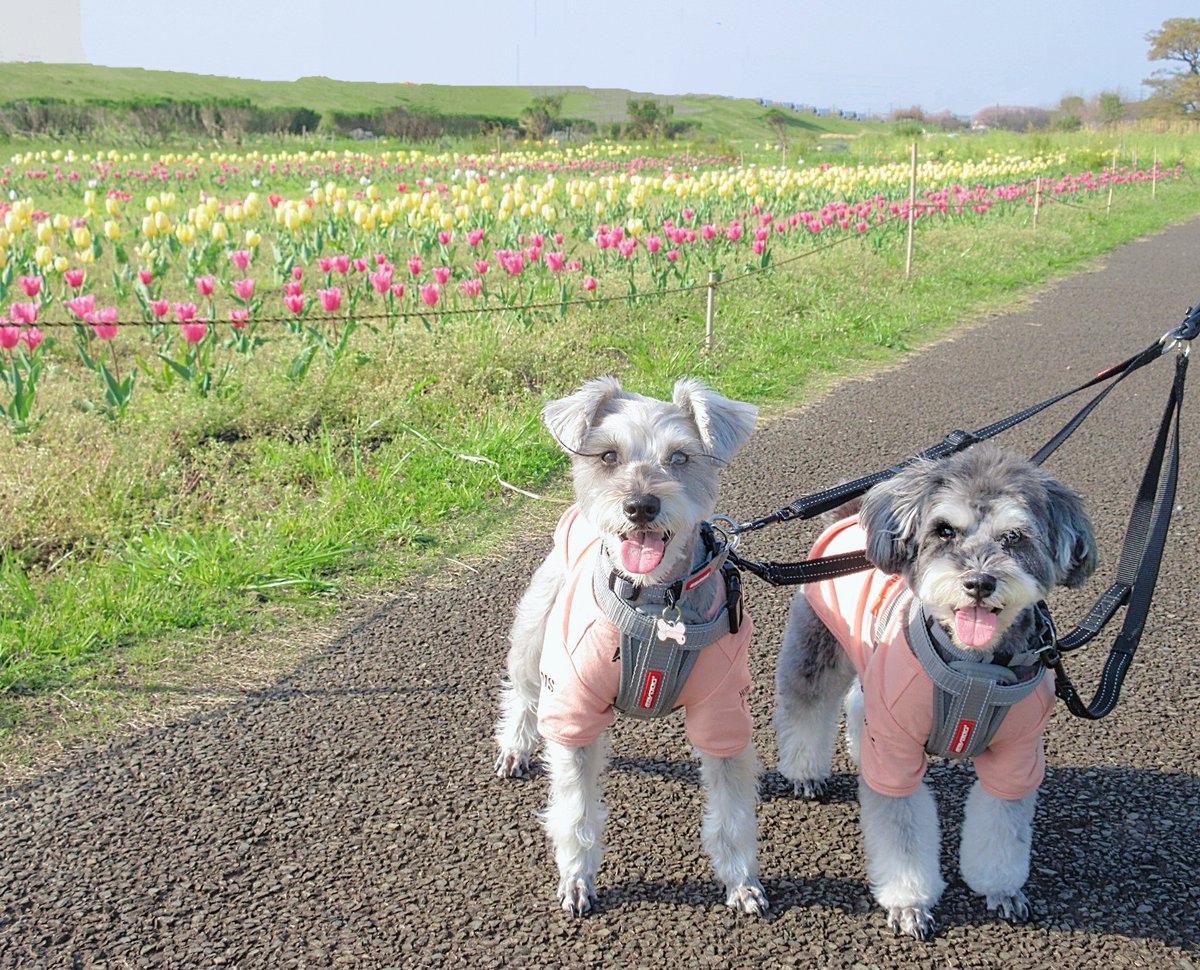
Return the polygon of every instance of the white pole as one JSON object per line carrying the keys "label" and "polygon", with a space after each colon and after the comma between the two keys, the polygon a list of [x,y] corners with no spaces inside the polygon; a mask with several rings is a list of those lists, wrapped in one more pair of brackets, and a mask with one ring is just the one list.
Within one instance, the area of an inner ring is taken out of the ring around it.
{"label": "white pole", "polygon": [[917,145],[915,140],[911,147],[911,162],[909,196],[908,226],[907,231],[906,262],[905,275],[907,279],[910,275],[912,262],[914,237],[915,203],[917,164]]}
{"label": "white pole", "polygon": [[1042,178],[1040,175],[1036,178],[1033,217],[1033,228],[1036,230],[1038,222],[1038,218],[1040,207],[1042,183]]}

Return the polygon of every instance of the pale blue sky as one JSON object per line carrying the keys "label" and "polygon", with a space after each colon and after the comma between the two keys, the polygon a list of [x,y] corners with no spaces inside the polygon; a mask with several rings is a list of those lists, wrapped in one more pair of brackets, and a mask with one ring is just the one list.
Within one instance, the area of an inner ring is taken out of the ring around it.
{"label": "pale blue sky", "polygon": [[83,49],[90,63],[282,80],[317,74],[348,80],[465,84],[582,85],[667,94],[700,93],[766,98],[878,113],[917,103],[931,113],[945,109],[967,115],[994,103],[1053,107],[1064,96],[1116,91],[1129,101],[1145,95],[1142,80],[1166,64],[1148,62],[1145,35],[1168,18],[1197,14],[1165,0],[1010,0],[996,4],[962,0],[845,0],[816,3],[805,0],[596,0],[587,4],[562,0],[461,0],[438,4],[405,0],[214,0],[180,5],[142,0],[81,0]]}

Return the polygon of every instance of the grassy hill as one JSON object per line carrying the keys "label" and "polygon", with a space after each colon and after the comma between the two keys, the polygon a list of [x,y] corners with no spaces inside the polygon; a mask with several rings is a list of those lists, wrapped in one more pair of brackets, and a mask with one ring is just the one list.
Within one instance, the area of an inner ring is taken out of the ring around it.
{"label": "grassy hill", "polygon": [[[516,119],[536,95],[563,93],[563,117],[585,119],[601,124],[622,121],[627,117],[626,102],[630,97],[651,97],[673,106],[676,119],[698,123],[701,137],[737,142],[772,139],[771,129],[761,120],[766,109],[754,100],[707,95],[661,96],[646,92],[566,86],[558,87],[474,86],[339,81],[323,77],[307,77],[285,82],[79,64],[0,63],[0,103],[36,98],[52,98],[75,102],[139,100],[161,98],[184,101],[243,98],[262,108],[306,107],[316,111],[364,112],[397,106],[440,115],[480,115]],[[863,123],[832,116],[796,112],[791,115],[795,134],[847,133],[862,130]]]}

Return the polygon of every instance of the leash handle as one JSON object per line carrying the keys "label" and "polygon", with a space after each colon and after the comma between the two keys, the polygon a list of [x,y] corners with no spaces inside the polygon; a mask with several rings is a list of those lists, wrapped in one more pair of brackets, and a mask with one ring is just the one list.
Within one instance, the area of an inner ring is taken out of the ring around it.
{"label": "leash handle", "polygon": [[[1102,718],[1113,710],[1143,633],[1157,579],[1176,494],[1180,448],[1181,413],[1188,358],[1182,351],[1177,358],[1174,382],[1135,501],[1118,568],[1116,582],[1105,591],[1075,630],[1057,642],[1057,647],[1044,654],[1044,662],[1055,672],[1057,695],[1065,701],[1072,715],[1091,720]],[[1124,602],[1128,604],[1126,615],[1103,668],[1100,683],[1090,704],[1083,701],[1064,669],[1061,654],[1083,645],[1094,637]]]}

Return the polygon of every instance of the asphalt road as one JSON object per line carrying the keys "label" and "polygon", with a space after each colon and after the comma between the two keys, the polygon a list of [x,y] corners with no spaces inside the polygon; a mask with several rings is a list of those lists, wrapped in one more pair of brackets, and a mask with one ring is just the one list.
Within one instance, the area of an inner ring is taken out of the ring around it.
{"label": "asphalt road", "polygon": [[[777,772],[770,723],[773,660],[790,594],[746,578],[758,632],[753,651],[755,738],[763,762],[760,861],[772,908],[766,919],[728,912],[697,841],[702,792],[678,717],[659,724],[617,722],[607,783],[611,816],[597,912],[580,920],[561,912],[554,898],[555,868],[535,815],[545,801],[545,777],[508,783],[493,776],[491,731],[509,613],[550,536],[540,530],[499,559],[410,590],[278,683],[221,708],[83,753],[32,781],[0,792],[0,967],[586,967],[814,966],[819,967],[1191,967],[1200,965],[1200,666],[1193,584],[1200,539],[1200,453],[1194,433],[1198,384],[1187,406],[1181,491],[1154,609],[1119,706],[1103,722],[1080,722],[1059,706],[1048,729],[1048,777],[1036,812],[1029,924],[1012,926],[992,917],[956,877],[958,817],[973,774],[963,764],[936,763],[928,776],[943,807],[945,892],[937,937],[924,943],[892,935],[867,893],[851,766],[840,755],[830,800],[820,805],[795,800]],[[1124,247],[1099,268],[1052,286],[1025,309],[981,322],[869,379],[844,383],[804,410],[767,421],[727,476],[723,507],[741,520],[908,455],[955,427],[978,428],[1137,351],[1177,323],[1200,294],[1200,220]],[[1173,370],[1162,361],[1125,383],[1047,466],[1087,496],[1101,541],[1102,567],[1088,589],[1052,601],[1060,626],[1074,619],[1111,578],[1128,509]],[[778,526],[747,539],[743,552],[775,559],[800,558],[817,526]],[[1062,405],[1000,439],[1029,454],[1069,415]],[[1089,698],[1107,643],[1072,656],[1070,672]]]}

